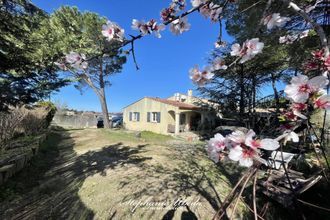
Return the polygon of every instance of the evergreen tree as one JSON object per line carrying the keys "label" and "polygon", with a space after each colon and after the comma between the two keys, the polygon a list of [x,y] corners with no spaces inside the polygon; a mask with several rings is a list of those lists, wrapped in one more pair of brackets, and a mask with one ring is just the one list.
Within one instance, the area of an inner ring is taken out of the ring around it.
{"label": "evergreen tree", "polygon": [[[121,54],[124,52],[120,49],[119,50],[116,42],[110,42],[105,39],[101,33],[102,25],[106,23],[106,19],[94,13],[88,12],[81,13],[76,7],[62,7],[52,14],[50,20],[44,23],[42,28],[45,32],[49,33],[54,40],[54,45],[57,50],[62,51],[63,55],[67,54],[73,51],[81,54],[85,54],[88,59],[88,67],[81,71],[73,69],[68,70],[67,72],[76,84],[76,88],[81,90],[86,86],[90,87],[98,97],[102,108],[105,127],[109,128],[110,126],[108,110],[105,92],[106,86],[110,86],[109,76],[119,72],[122,70],[122,66],[126,61],[126,56]],[[107,54],[103,56],[97,56],[103,53],[107,50]]]}

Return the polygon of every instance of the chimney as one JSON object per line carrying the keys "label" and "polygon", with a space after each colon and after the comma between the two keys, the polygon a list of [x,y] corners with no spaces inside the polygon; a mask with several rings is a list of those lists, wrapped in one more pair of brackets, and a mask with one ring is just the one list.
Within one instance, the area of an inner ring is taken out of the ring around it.
{"label": "chimney", "polygon": [[192,103],[192,101],[193,91],[190,89],[189,88],[187,95],[187,101],[188,103]]}
{"label": "chimney", "polygon": [[175,101],[180,101],[180,94],[179,93],[175,93],[174,96]]}

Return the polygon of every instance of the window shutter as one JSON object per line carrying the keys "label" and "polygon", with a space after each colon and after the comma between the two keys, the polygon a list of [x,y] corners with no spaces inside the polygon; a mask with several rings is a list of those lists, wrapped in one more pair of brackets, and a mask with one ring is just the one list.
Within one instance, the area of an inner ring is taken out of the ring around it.
{"label": "window shutter", "polygon": [[161,113],[159,111],[157,114],[157,122],[160,123],[160,121]]}
{"label": "window shutter", "polygon": [[129,121],[132,121],[132,112],[129,112]]}
{"label": "window shutter", "polygon": [[140,113],[138,111],[137,116],[137,121],[140,121]]}
{"label": "window shutter", "polygon": [[150,122],[150,112],[147,112],[147,122]]}

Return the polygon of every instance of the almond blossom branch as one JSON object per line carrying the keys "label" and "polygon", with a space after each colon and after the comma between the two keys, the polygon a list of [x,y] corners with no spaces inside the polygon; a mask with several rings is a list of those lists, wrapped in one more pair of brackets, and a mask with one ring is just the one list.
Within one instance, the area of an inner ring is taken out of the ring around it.
{"label": "almond blossom branch", "polygon": [[303,10],[296,4],[294,2],[287,0],[282,0],[283,2],[288,4],[289,6],[289,8],[291,8],[301,16],[304,18],[306,22],[310,23],[319,36],[320,38],[321,44],[325,52],[325,56],[326,58],[329,54],[329,44],[325,33],[322,27],[315,21]]}
{"label": "almond blossom branch", "polygon": [[131,44],[131,50],[130,50],[132,53],[133,60],[135,64],[136,68],[136,70],[139,70],[139,67],[136,60],[135,52],[134,45],[134,41],[132,41]]}
{"label": "almond blossom branch", "polygon": [[[193,8],[185,12],[184,12],[180,15],[175,16],[169,21],[163,22],[163,26],[164,24],[166,26],[179,19],[185,17],[190,14],[198,10],[202,7],[210,3],[212,1],[210,0],[209,0],[205,2],[196,7]],[[127,40],[124,40],[123,43],[116,47],[110,49],[114,50],[117,50],[121,48],[127,46],[125,45],[131,44],[135,41],[142,38],[142,37],[146,35],[140,34],[135,36],[131,35],[131,39]],[[108,53],[110,51],[105,50],[100,54],[98,54],[87,59],[85,60],[88,61],[89,61],[96,58]],[[225,1],[228,2],[228,1],[229,0]]]}

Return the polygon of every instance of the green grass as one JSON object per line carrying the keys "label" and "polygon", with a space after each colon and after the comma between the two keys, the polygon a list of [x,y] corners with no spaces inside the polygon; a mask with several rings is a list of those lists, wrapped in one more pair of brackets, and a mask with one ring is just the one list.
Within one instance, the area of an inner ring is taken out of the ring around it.
{"label": "green grass", "polygon": [[173,140],[173,138],[172,136],[159,134],[148,131],[144,131],[142,132],[141,133],[141,138],[145,140],[147,142],[156,143],[160,144],[158,143],[165,143],[166,141]]}
{"label": "green grass", "polygon": [[141,132],[141,136],[139,139],[135,134],[139,132],[129,132],[122,130],[113,130],[101,129],[104,135],[112,141],[115,142],[126,142],[124,141],[131,142],[139,142],[141,141],[149,143],[158,144],[164,144],[168,141],[173,140],[173,137],[166,135],[159,134],[148,131],[143,131]]}

